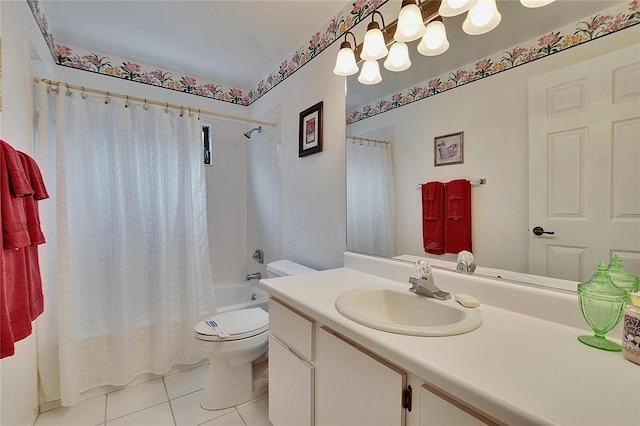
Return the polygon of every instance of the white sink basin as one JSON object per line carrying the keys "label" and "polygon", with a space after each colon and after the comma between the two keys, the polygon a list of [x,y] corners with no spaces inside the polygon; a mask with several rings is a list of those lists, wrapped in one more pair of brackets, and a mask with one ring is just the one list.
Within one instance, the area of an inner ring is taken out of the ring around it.
{"label": "white sink basin", "polygon": [[335,308],[345,317],[357,323],[375,329],[400,334],[420,336],[446,336],[467,333],[479,327],[482,323],[482,317],[477,309],[462,307],[453,300],[441,301],[412,293],[405,289],[387,286],[377,286],[353,289],[345,292],[336,299]]}

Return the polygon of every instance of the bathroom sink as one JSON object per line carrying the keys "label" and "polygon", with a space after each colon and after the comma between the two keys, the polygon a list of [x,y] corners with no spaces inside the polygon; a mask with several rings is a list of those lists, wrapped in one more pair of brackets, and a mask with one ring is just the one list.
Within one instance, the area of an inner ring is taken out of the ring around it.
{"label": "bathroom sink", "polygon": [[463,307],[452,300],[442,301],[433,299],[410,292],[406,289],[388,286],[375,286],[358,288],[344,292],[336,299],[335,306],[338,312],[350,320],[373,329],[399,334],[419,336],[446,336],[467,333],[479,327],[482,323],[482,317],[477,309]]}

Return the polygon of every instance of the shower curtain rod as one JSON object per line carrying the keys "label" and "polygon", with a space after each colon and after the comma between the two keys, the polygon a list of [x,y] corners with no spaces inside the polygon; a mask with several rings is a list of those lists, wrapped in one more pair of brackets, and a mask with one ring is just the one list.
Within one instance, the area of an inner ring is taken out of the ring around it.
{"label": "shower curtain rod", "polygon": [[64,87],[68,89],[80,90],[84,92],[88,92],[103,95],[109,97],[115,97],[137,102],[162,106],[183,111],[187,110],[193,113],[197,113],[215,117],[225,118],[237,121],[259,124],[272,127],[277,127],[277,123],[263,121],[205,110],[198,108],[187,107],[179,105],[142,98],[111,92],[60,82],[52,81],[44,78],[34,77],[33,81],[37,83],[42,81],[50,86]]}
{"label": "shower curtain rod", "polygon": [[347,139],[351,139],[355,141],[361,141],[377,143],[386,144],[390,144],[390,142],[386,141],[373,139],[358,137],[351,136],[347,136]]}

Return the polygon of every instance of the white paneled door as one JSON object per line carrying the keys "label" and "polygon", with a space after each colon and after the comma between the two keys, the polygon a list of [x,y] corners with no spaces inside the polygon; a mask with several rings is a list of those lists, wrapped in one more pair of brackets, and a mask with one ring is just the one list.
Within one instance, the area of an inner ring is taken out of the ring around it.
{"label": "white paneled door", "polygon": [[634,275],[640,275],[640,49],[635,45],[531,79],[529,83],[529,273],[584,282],[592,276],[599,261],[607,263],[614,251],[622,257],[624,266]]}

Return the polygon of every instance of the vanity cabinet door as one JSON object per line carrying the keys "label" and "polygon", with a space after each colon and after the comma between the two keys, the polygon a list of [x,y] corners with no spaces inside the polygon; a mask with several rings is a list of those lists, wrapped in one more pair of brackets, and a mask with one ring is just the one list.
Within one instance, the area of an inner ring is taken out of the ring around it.
{"label": "vanity cabinet door", "polygon": [[377,357],[340,335],[323,326],[317,331],[316,356],[315,364],[316,370],[316,393],[315,397],[316,425],[347,426],[404,425],[404,409],[402,405],[402,396],[406,381],[406,373],[389,363]]}
{"label": "vanity cabinet door", "polygon": [[271,335],[269,339],[269,419],[274,426],[287,426],[291,425],[300,426],[313,425],[313,388],[314,370],[313,366],[300,358],[275,336]]}
{"label": "vanity cabinet door", "polygon": [[463,425],[467,426],[484,425],[496,425],[500,424],[487,416],[472,408],[454,399],[438,389],[427,384],[423,384],[420,389],[420,404],[419,408],[420,412],[419,421],[419,426],[456,426]]}

